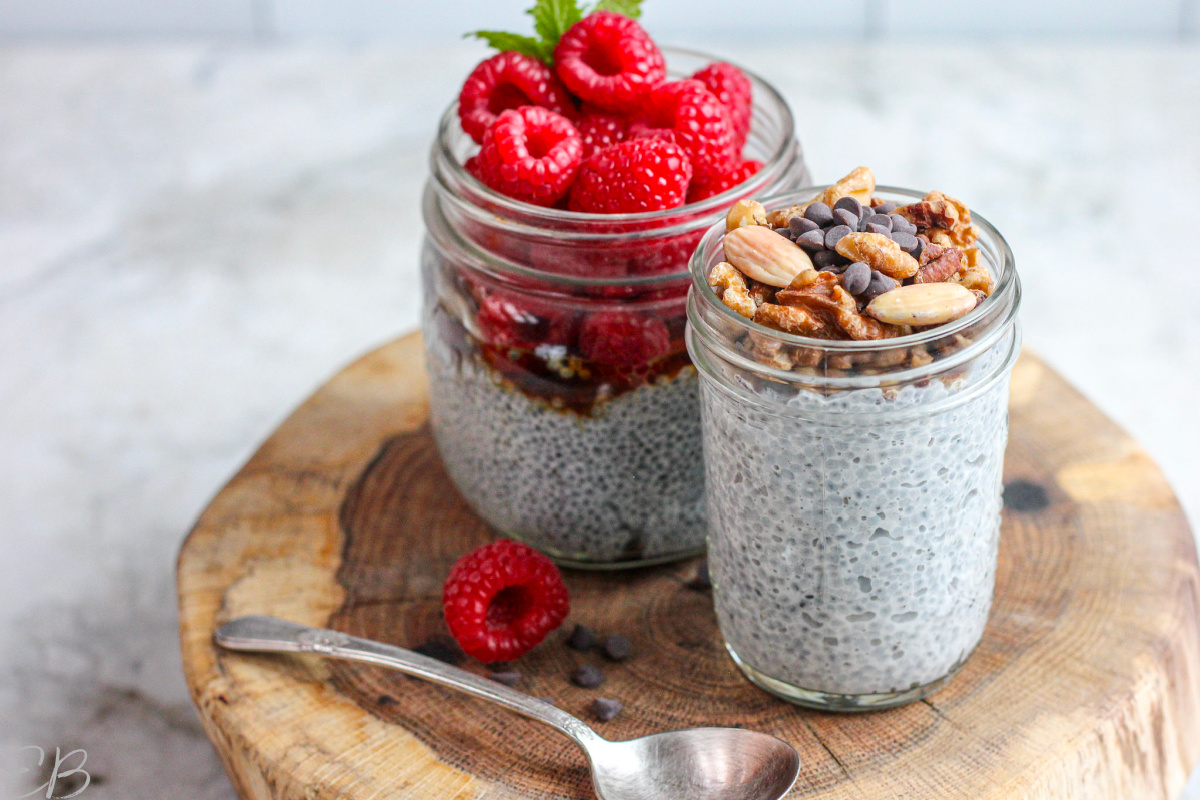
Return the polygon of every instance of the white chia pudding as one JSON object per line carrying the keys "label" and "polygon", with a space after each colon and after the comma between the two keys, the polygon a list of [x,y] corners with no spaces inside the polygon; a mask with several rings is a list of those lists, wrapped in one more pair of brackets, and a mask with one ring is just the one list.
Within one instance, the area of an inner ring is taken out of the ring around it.
{"label": "white chia pudding", "polygon": [[1007,379],[994,381],[983,393],[947,410],[896,420],[890,414],[945,402],[950,391],[941,380],[905,387],[887,399],[879,388],[826,396],[802,391],[789,400],[790,408],[813,417],[802,422],[759,410],[706,381],[703,391],[704,439],[712,532],[709,544],[718,620],[728,645],[740,661],[766,677],[806,691],[840,695],[891,694],[915,689],[950,675],[967,658],[981,638],[992,600],[1000,520],[1002,463],[1007,434]]}
{"label": "white chia pudding", "polygon": [[692,366],[607,400],[583,413],[553,407],[547,401],[527,395],[470,349],[464,351],[437,344],[439,337],[427,331],[426,340],[433,431],[449,474],[468,502],[500,533],[527,542],[563,562],[594,567],[677,559],[703,550],[706,535],[697,374]]}

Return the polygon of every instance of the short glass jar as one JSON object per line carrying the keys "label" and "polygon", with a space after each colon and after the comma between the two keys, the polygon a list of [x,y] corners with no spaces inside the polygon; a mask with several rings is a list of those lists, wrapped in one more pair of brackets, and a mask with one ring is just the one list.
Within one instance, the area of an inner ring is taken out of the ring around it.
{"label": "short glass jar", "polygon": [[[844,711],[887,708],[920,699],[948,681],[981,641],[993,594],[999,535],[1009,376],[1019,350],[1020,285],[1009,246],[987,220],[972,214],[980,230],[979,250],[997,282],[993,293],[972,312],[947,325],[884,341],[830,341],[790,335],[758,325],[727,308],[707,285],[708,272],[721,259],[722,224],[708,231],[693,258],[687,342],[700,376],[709,525],[709,559],[717,617],[729,652],[753,684],[804,707]],[[880,186],[875,196],[902,204],[922,199],[919,193]],[[811,199],[816,190],[762,201],[770,209]]]}
{"label": "short glass jar", "polygon": [[[522,540],[567,566],[594,568],[633,567],[691,556],[704,549],[705,522],[697,379],[684,344],[689,259],[702,235],[738,197],[790,190],[807,182],[790,108],[772,87],[752,74],[755,110],[745,156],[763,161],[765,166],[746,183],[726,193],[675,209],[639,214],[595,215],[538,207],[504,197],[477,182],[462,165],[478,147],[460,130],[455,106],[444,114],[433,150],[423,209],[427,233],[422,254],[423,324],[434,438],[452,480],[477,513],[500,535]],[[664,50],[672,77],[687,75],[716,59],[688,51]]]}

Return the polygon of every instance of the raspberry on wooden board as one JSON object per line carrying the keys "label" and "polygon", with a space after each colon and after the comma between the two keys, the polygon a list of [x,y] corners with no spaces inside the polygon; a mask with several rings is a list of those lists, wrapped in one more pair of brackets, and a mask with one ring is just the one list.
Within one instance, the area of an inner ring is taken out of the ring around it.
{"label": "raspberry on wooden board", "polygon": [[569,611],[569,596],[558,569],[550,559],[527,545],[509,540],[499,540],[475,549],[457,560],[443,588],[443,605],[446,622],[452,634],[467,654],[486,663],[512,660],[523,655],[542,641],[548,633],[560,626]]}

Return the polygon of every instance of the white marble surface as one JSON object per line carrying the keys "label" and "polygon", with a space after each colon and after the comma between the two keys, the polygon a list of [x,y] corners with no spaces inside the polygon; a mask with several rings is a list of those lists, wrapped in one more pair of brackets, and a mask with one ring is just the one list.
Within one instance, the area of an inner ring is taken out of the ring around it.
{"label": "white marble surface", "polygon": [[[102,780],[85,798],[231,798],[232,793],[192,714],[177,663],[172,566],[180,539],[208,498],[299,399],[354,355],[414,326],[417,314],[418,200],[435,119],[480,51],[468,45],[432,50],[179,46],[0,48],[0,709],[0,749],[29,744],[87,748],[89,769]],[[899,46],[750,47],[726,44],[719,49],[772,77],[791,100],[815,176],[831,180],[861,162],[873,166],[884,182],[941,188],[967,199],[1010,237],[1026,285],[1026,340],[1142,441],[1163,466],[1194,519],[1200,514],[1200,430],[1193,413],[1200,386],[1200,319],[1194,295],[1197,257],[1185,239],[1196,226],[1195,190],[1200,173],[1200,51],[1167,46],[1133,49],[990,46],[920,52]],[[1200,799],[1200,778],[1185,796]]]}

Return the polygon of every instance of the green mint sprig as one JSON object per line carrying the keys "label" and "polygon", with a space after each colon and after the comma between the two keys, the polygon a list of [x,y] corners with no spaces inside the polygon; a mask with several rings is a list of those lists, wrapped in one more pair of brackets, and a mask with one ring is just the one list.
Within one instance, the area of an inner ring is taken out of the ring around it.
{"label": "green mint sprig", "polygon": [[552,62],[552,54],[563,34],[573,25],[594,11],[607,10],[635,19],[639,18],[641,0],[598,0],[593,4],[581,6],[578,0],[536,0],[535,5],[525,12],[533,17],[536,37],[507,32],[480,30],[465,34],[464,38],[472,37],[480,39],[498,51],[515,51],[540,60],[548,64]]}

